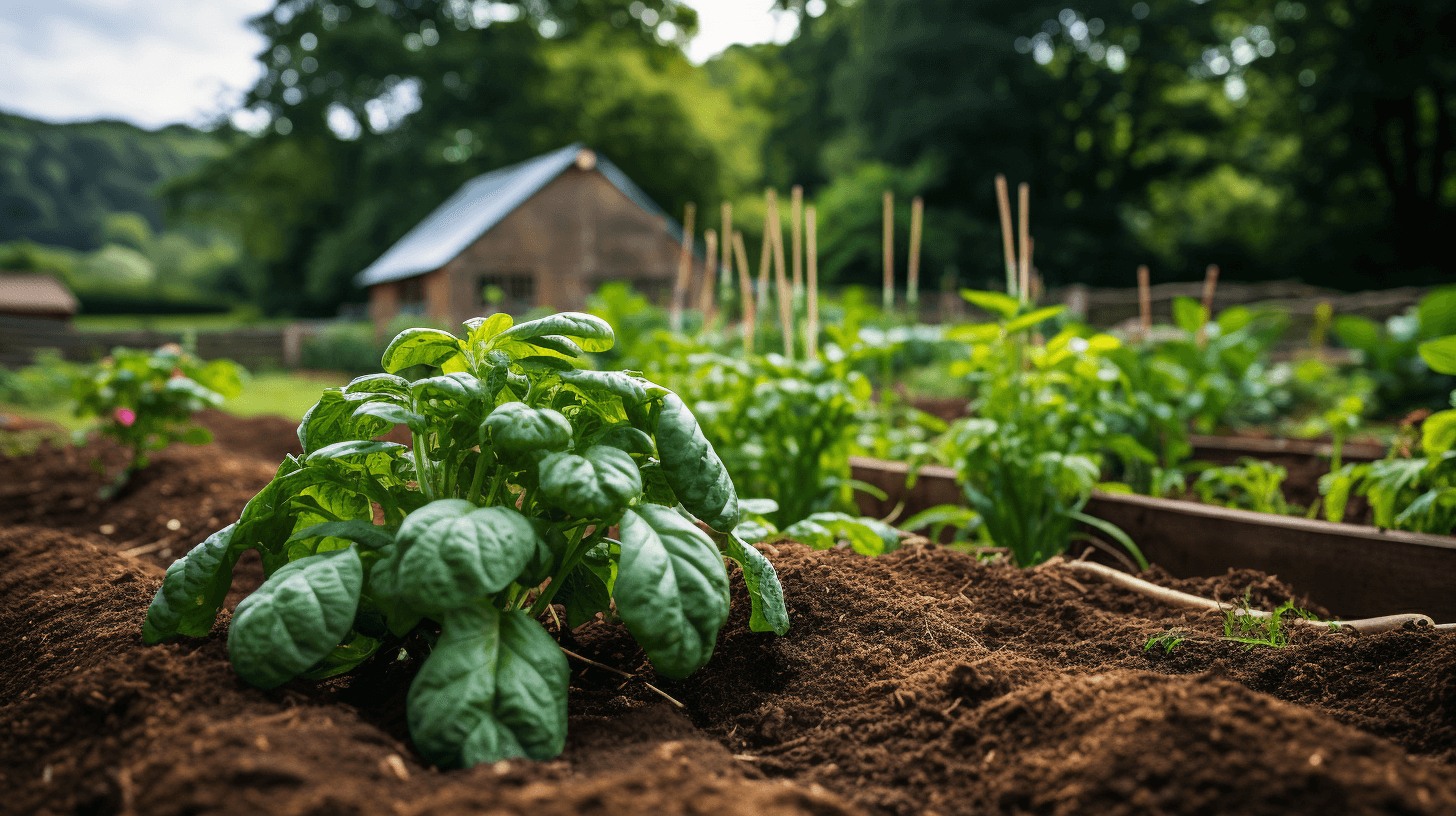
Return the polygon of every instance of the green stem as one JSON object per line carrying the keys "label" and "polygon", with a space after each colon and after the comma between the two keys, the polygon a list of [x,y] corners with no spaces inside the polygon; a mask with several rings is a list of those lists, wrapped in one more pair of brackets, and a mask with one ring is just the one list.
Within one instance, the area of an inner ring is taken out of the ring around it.
{"label": "green stem", "polygon": [[494,506],[499,489],[505,482],[506,468],[498,468],[493,478],[489,492],[485,498],[483,506]]}
{"label": "green stem", "polygon": [[487,456],[483,451],[477,462],[471,484],[465,497],[473,503],[479,503],[479,499],[484,477]]}
{"label": "green stem", "polygon": [[417,472],[417,479],[420,489],[427,501],[434,501],[436,497],[434,489],[430,479],[430,474],[427,464],[427,456],[425,455],[423,434],[411,430],[412,446]]}
{"label": "green stem", "polygon": [[567,549],[568,554],[557,573],[553,575],[549,584],[529,610],[528,615],[533,618],[543,612],[564,582],[566,576],[574,569],[586,552],[600,538],[603,531],[599,530],[583,540],[583,535],[586,529],[584,524],[574,532]]}

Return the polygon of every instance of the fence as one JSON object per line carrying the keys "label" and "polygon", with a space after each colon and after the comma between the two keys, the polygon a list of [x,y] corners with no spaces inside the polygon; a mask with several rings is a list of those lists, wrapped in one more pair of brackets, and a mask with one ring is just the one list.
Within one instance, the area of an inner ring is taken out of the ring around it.
{"label": "fence", "polygon": [[[106,355],[114,347],[154,348],[163,344],[184,342],[184,333],[179,331],[138,330],[93,332],[75,330],[61,321],[0,315],[0,365],[15,367],[29,364],[38,349],[57,349],[64,359],[74,361],[94,361]],[[243,328],[195,333],[195,351],[202,359],[229,358],[251,369],[278,367],[297,367],[301,360],[303,339],[313,329],[301,323],[280,328]]]}

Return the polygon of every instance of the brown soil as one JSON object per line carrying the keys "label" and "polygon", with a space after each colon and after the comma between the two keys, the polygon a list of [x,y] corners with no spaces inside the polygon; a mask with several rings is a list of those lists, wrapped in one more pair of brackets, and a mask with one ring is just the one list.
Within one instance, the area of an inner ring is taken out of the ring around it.
{"label": "brown soil", "polygon": [[[766,549],[780,571],[794,627],[782,638],[747,631],[747,604],[735,577],[734,611],[710,665],[682,683],[651,677],[640,651],[620,627],[595,621],[559,636],[572,651],[641,676],[630,680],[579,663],[573,676],[571,734],[564,756],[548,763],[511,762],[446,773],[424,766],[410,745],[401,709],[414,662],[385,660],[353,677],[262,692],[240,684],[226,660],[226,612],[209,638],[144,648],[138,630],[166,559],[118,554],[121,545],[162,535],[178,537],[177,554],[211,530],[203,511],[226,523],[270,474],[293,426],[280,421],[235,441],[169,450],[156,459],[174,466],[111,504],[92,503],[87,463],[104,445],[0,462],[33,490],[0,501],[0,811],[45,814],[693,814],[1454,813],[1456,804],[1456,636],[1414,630],[1362,637],[1299,629],[1287,648],[1250,650],[1222,639],[1218,615],[1167,609],[1105,586],[976,562],[947,548],[914,546],[875,560],[783,542]],[[1266,608],[1298,593],[1269,576],[1248,572],[1176,581],[1154,571],[1159,583],[1226,599],[1245,592]],[[1142,648],[1148,637],[1173,628],[1190,637],[1170,654]],[[155,520],[172,512],[189,527],[170,532]],[[645,678],[683,704],[680,710],[645,686]],[[109,537],[97,532],[101,523],[132,526]],[[257,576],[240,575],[234,601]]]}

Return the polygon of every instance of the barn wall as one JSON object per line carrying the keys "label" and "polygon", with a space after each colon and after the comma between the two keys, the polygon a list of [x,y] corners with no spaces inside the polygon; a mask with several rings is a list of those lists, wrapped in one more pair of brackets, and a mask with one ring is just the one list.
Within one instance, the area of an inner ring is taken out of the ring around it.
{"label": "barn wall", "polygon": [[389,281],[369,286],[369,313],[375,329],[375,334],[381,335],[386,331],[386,327],[398,312],[399,302],[399,281]]}

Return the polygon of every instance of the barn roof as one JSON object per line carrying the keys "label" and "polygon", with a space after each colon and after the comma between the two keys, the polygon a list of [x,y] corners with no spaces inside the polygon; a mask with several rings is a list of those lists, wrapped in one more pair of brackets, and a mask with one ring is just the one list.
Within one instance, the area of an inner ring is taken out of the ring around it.
{"label": "barn roof", "polygon": [[[579,142],[557,150],[474,178],[433,211],[355,278],[355,283],[361,287],[415,276],[442,267],[575,163],[587,148]],[[595,160],[595,169],[643,210],[665,218],[665,213],[616,166],[604,157],[590,153]],[[676,239],[681,240],[681,226],[668,217],[667,227]]]}
{"label": "barn roof", "polygon": [[51,276],[45,274],[0,272],[0,313],[34,315],[74,315],[78,310],[78,301],[65,285]]}

